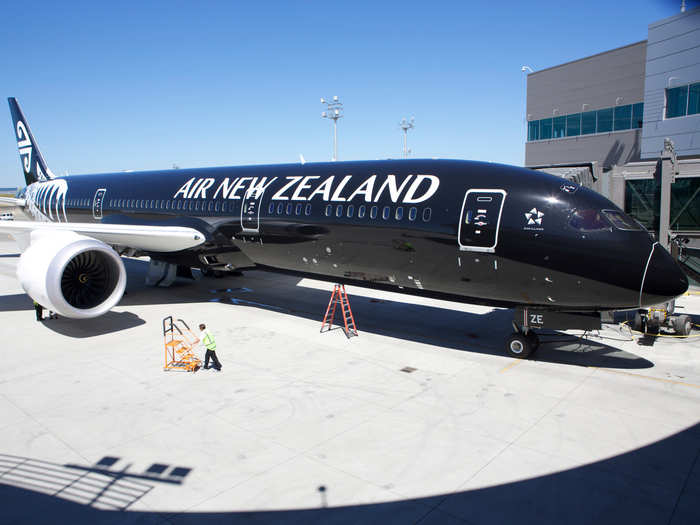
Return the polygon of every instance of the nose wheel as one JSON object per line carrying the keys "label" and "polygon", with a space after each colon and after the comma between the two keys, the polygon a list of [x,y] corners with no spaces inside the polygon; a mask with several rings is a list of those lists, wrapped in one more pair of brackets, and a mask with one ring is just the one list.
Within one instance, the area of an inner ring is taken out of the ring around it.
{"label": "nose wheel", "polygon": [[506,349],[508,354],[512,357],[523,359],[527,358],[532,353],[539,347],[539,339],[535,332],[530,329],[527,333],[517,332],[510,336],[507,342]]}

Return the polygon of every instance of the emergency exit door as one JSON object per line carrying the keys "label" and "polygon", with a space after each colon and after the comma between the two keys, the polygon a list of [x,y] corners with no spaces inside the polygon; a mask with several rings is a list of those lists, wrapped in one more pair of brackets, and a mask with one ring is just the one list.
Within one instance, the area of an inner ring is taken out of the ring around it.
{"label": "emergency exit door", "polygon": [[466,193],[463,203],[458,232],[458,239],[460,250],[466,251],[489,252],[494,252],[497,244],[502,210],[507,193],[503,190],[495,189],[470,189]]}

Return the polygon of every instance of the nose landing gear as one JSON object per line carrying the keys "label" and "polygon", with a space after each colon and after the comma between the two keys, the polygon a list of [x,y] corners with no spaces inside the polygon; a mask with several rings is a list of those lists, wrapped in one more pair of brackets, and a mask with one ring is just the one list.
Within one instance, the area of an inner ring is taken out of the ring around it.
{"label": "nose landing gear", "polygon": [[514,322],[515,333],[510,336],[507,343],[507,352],[512,357],[524,359],[528,357],[532,352],[536,351],[539,346],[539,339],[537,335],[533,330],[526,328],[524,333]]}
{"label": "nose landing gear", "polygon": [[601,328],[601,317],[599,312],[566,312],[534,309],[522,307],[515,310],[513,324],[514,332],[508,339],[506,345],[506,353],[512,357],[523,359],[526,358],[538,349],[540,342],[539,338],[534,329],[564,330],[572,329],[595,330]]}

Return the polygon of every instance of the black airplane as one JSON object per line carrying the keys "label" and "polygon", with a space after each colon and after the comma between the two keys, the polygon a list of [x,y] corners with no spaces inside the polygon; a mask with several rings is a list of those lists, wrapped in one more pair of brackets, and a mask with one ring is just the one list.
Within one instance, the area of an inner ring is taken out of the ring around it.
{"label": "black airplane", "polygon": [[23,252],[16,268],[20,283],[30,297],[63,316],[76,319],[101,316],[121,300],[127,276],[120,256],[150,256],[153,282],[167,285],[179,271],[199,268],[206,272],[259,268],[341,283],[468,303],[515,308],[514,333],[508,340],[507,349],[512,356],[525,357],[539,345],[534,329],[598,328],[601,312],[641,308],[669,301],[688,290],[688,279],[667,251],[637,222],[600,194],[561,178],[513,166],[458,160],[396,160],[267,165],[118,173],[56,177],[49,171],[15,98],[8,99],[27,186],[5,201],[27,219],[0,222],[0,230],[13,235]]}

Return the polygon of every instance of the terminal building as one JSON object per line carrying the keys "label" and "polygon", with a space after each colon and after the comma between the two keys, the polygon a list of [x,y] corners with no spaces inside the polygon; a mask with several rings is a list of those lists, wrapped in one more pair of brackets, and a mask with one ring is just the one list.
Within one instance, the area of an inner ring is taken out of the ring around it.
{"label": "terminal building", "polygon": [[[697,282],[700,272],[700,251],[700,7],[650,24],[647,39],[605,52],[531,73],[527,77],[527,139],[525,147],[525,165],[577,181],[596,190],[610,199],[660,237],[682,240],[690,277]],[[662,205],[662,178],[664,171],[662,157],[669,161],[670,210]]]}

